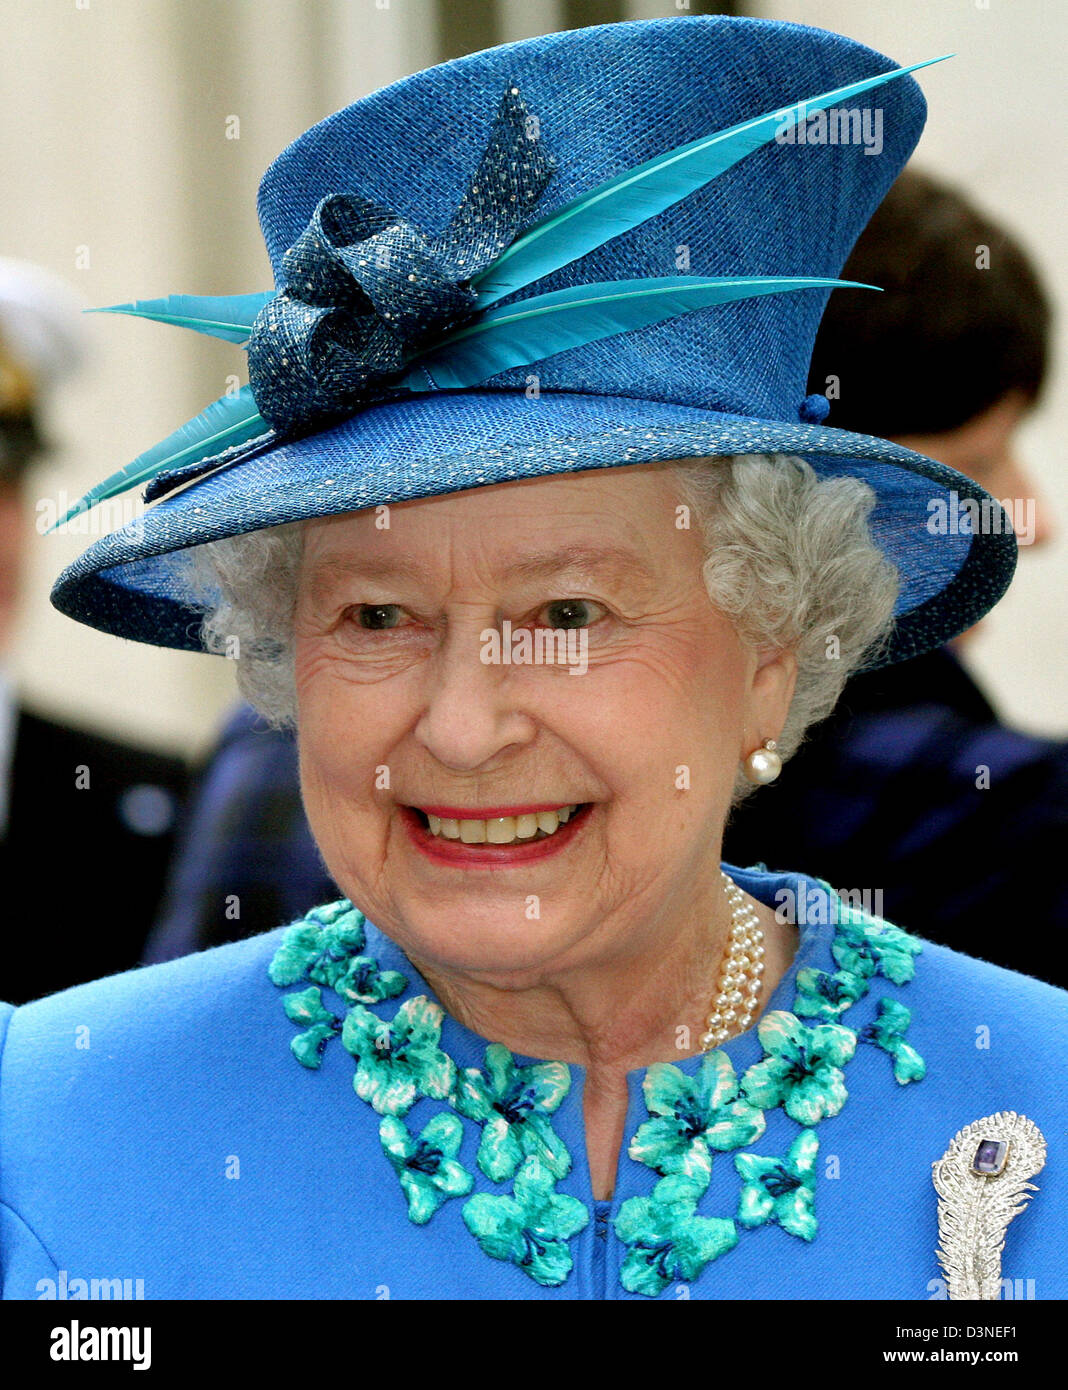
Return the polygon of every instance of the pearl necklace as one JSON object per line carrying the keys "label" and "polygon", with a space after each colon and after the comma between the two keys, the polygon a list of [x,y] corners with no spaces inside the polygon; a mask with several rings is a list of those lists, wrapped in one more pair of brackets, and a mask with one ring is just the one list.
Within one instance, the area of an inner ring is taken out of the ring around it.
{"label": "pearl necklace", "polygon": [[729,942],[721,968],[719,990],[705,1024],[706,1030],[700,1040],[703,1051],[719,1046],[733,1033],[745,1031],[750,1025],[760,993],[765,961],[764,934],[755,911],[749,906],[742,892],[730,877],[721,870],[732,919]]}

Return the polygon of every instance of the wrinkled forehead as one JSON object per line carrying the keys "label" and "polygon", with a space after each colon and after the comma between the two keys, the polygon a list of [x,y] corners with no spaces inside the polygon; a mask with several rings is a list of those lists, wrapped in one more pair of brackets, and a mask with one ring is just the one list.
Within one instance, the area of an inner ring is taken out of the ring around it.
{"label": "wrinkled forehead", "polygon": [[558,573],[585,573],[613,580],[655,581],[692,557],[688,534],[677,527],[678,491],[670,470],[659,464],[523,480],[308,521],[304,526],[302,576],[319,584],[335,576],[382,578],[397,575],[415,576],[445,567],[460,569],[467,565],[504,582],[549,578]]}

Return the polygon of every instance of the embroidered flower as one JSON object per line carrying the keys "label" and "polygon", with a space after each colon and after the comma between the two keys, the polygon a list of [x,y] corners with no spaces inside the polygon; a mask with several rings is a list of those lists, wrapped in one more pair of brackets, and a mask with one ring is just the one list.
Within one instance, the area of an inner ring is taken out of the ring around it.
{"label": "embroidered flower", "polygon": [[571,1168],[571,1156],[547,1117],[554,1113],[570,1088],[570,1071],[565,1063],[547,1062],[524,1067],[516,1066],[511,1052],[500,1043],[489,1044],[485,1054],[488,1078],[478,1068],[467,1068],[458,1074],[451,1102],[461,1114],[484,1125],[477,1158],[479,1168],[492,1180],[501,1183],[514,1175],[527,1156],[539,1157],[555,1180],[564,1177]]}
{"label": "embroidered flower", "polygon": [[373,958],[358,954],[365,946],[364,916],[346,898],[315,909],[287,929],[269,967],[269,976],[276,985],[285,986],[306,978],[332,989],[349,1003],[377,1003],[403,993],[408,981],[404,975],[394,970],[381,971]]}
{"label": "embroidered flower", "polygon": [[362,951],[365,944],[364,917],[346,898],[315,909],[287,929],[269,967],[269,977],[277,986],[286,986],[306,978],[318,984],[334,988],[336,981],[345,973],[350,957]]}
{"label": "embroidered flower", "polygon": [[303,1066],[313,1069],[319,1068],[326,1041],[340,1032],[342,1028],[342,1020],[325,1008],[322,1002],[320,989],[314,985],[305,990],[287,995],[284,1000],[284,1009],[291,1021],[303,1026],[305,1030],[292,1039],[290,1045],[292,1052]]}
{"label": "embroidered flower", "polygon": [[810,967],[799,971],[796,978],[796,992],[793,1008],[794,1013],[803,1017],[814,1017],[827,1022],[832,1022],[866,994],[868,987],[867,979],[846,970],[833,974]]}
{"label": "embroidered flower", "polygon": [[476,1194],[465,1203],[462,1214],[466,1225],[485,1253],[496,1259],[511,1261],[538,1283],[550,1287],[562,1284],[572,1270],[573,1258],[567,1242],[589,1223],[589,1211],[577,1198],[553,1192],[554,1178],[546,1166],[536,1157],[527,1158],[515,1177],[512,1196],[485,1194]]}
{"label": "embroidered flower", "polygon": [[734,1160],[736,1168],[743,1181],[737,1219],[747,1229],[771,1222],[779,1224],[789,1233],[810,1242],[816,1234],[817,1222],[813,1212],[816,1156],[819,1143],[813,1130],[805,1129],[797,1136],[784,1159],[771,1158],[750,1154],[737,1154]]}
{"label": "embroidered flower", "polygon": [[415,1224],[425,1224],[448,1198],[468,1194],[475,1179],[456,1158],[463,1139],[463,1125],[457,1116],[445,1111],[432,1118],[417,1138],[413,1138],[404,1121],[389,1114],[380,1121],[379,1136],[387,1156],[398,1176],[407,1200],[409,1217]]}
{"label": "embroidered flower", "polygon": [[[318,908],[286,929],[269,967],[276,985],[315,982],[284,997],[285,1014],[302,1029],[290,1046],[303,1067],[318,1068],[327,1041],[337,1034],[356,1062],[354,1089],[381,1117],[378,1136],[402,1186],[412,1223],[424,1226],[450,1197],[466,1196],[462,1220],[489,1257],[513,1262],[538,1283],[552,1288],[566,1281],[574,1265],[569,1243],[591,1220],[585,1203],[553,1189],[572,1168],[571,1156],[550,1122],[570,1088],[570,1070],[565,1063],[539,1062],[522,1067],[501,1043],[487,1045],[484,1068],[458,1069],[440,1046],[443,1009],[424,995],[402,1002],[389,1022],[364,1007],[404,993],[407,978],[365,956],[364,918],[347,899]],[[904,1039],[911,1012],[892,998],[880,999],[878,1017],[858,1034],[834,1021],[866,994],[876,973],[900,984],[911,978],[921,941],[844,903],[832,952],[838,972],[809,968],[798,972],[793,1013],[772,1011],[757,1026],[765,1057],[738,1078],[725,1051],[705,1054],[691,1077],[672,1064],[656,1064],[645,1071],[644,1092],[650,1119],[640,1125],[627,1152],[661,1176],[650,1196],[625,1200],[613,1225],[626,1250],[619,1277],[626,1291],[656,1298],[671,1281],[691,1281],[739,1240],[739,1231],[771,1223],[808,1242],[815,1237],[814,1190],[818,1143],[811,1126],[840,1111],[847,1097],[842,1069],[861,1040],[889,1053],[900,1085],[924,1077],[925,1063]],[[764,1110],[778,1104],[804,1128],[783,1157],[735,1153],[741,1188],[735,1220],[697,1216],[697,1205],[709,1186],[714,1151],[742,1150],[766,1131]],[[463,1140],[462,1117],[481,1124],[477,1165],[491,1181],[513,1180],[511,1195],[472,1192],[476,1178],[458,1159]],[[448,1104],[416,1135],[401,1119],[421,1095]],[[328,987],[352,1005],[343,1020],[324,1006],[321,987]]]}
{"label": "embroidered flower", "polygon": [[335,992],[350,1003],[378,1003],[402,994],[409,981],[402,973],[394,970],[380,970],[376,961],[363,955],[351,958],[333,984]]}
{"label": "embroidered flower", "polygon": [[922,951],[922,942],[900,929],[859,909],[843,905],[832,948],[834,959],[842,969],[867,978],[879,973],[898,985],[906,983],[914,977],[914,957]]}
{"label": "embroidered flower", "polygon": [[916,1050],[903,1039],[911,1019],[911,1011],[905,1006],[890,998],[882,998],[879,1002],[879,1016],[875,1021],[865,1026],[858,1035],[858,1041],[873,1044],[885,1051],[893,1058],[895,1079],[902,1085],[922,1079],[926,1072],[926,1065]]}
{"label": "embroidered flower", "polygon": [[789,1012],[778,1010],[765,1014],[758,1025],[758,1036],[767,1057],[747,1070],[742,1080],[743,1091],[751,1102],[765,1109],[781,1104],[788,1116],[804,1125],[812,1125],[824,1117],[838,1115],[847,1097],[841,1066],[853,1056],[856,1044],[856,1034],[840,1025],[826,1022],[809,1029]]}
{"label": "embroidered flower", "polygon": [[649,1197],[634,1197],[623,1202],[614,1223],[617,1236],[629,1248],[620,1271],[620,1283],[629,1292],[655,1298],[672,1281],[693,1281],[708,1264],[737,1244],[738,1233],[732,1220],[696,1216],[696,1207],[708,1184],[708,1177],[692,1177],[680,1172],[661,1178]]}
{"label": "embroidered flower", "polygon": [[358,918],[357,924],[360,929],[359,944],[355,949],[361,949],[363,944],[362,926],[365,919],[347,898],[341,898],[329,903],[319,905],[310,909],[302,920],[323,927],[338,927],[351,930],[353,926],[352,917]]}
{"label": "embroidered flower", "polygon": [[381,1020],[360,1004],[354,1005],[345,1018],[342,1033],[343,1046],[358,1060],[353,1088],[380,1114],[405,1115],[419,1095],[440,1099],[448,1097],[455,1078],[455,1064],[439,1047],[442,1007],[421,995],[401,1003],[392,1022]]}
{"label": "embroidered flower", "polygon": [[647,1107],[653,1118],[643,1123],[633,1137],[627,1153],[663,1175],[678,1174],[707,1179],[711,1169],[711,1150],[723,1151],[742,1147],[760,1136],[766,1127],[763,1113],[739,1097],[739,1083],[728,1055],[718,1050],[705,1055],[696,1074],[692,1078],[670,1063],[654,1064],[647,1069],[643,1087]]}

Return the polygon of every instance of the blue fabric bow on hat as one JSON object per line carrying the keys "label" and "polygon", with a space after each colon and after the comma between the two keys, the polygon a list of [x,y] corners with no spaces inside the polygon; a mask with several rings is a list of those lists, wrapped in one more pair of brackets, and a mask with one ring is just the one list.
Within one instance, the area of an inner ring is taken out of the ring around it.
{"label": "blue fabric bow on hat", "polygon": [[476,173],[445,232],[432,237],[402,217],[357,194],[337,194],[322,198],[303,234],[282,259],[286,288],[268,302],[253,321],[248,347],[250,384],[260,414],[279,432],[289,434],[351,414],[361,406],[402,394],[390,384],[417,352],[475,313],[479,298],[468,282],[511,243],[551,178],[555,165],[531,132],[530,118],[516,88],[503,95],[494,131]]}
{"label": "blue fabric bow on hat", "polygon": [[[434,235],[360,194],[339,192],[321,198],[302,234],[282,257],[280,291],[213,298],[180,295],[101,309],[171,323],[248,346],[249,385],[212,403],[203,413],[88,492],[52,528],[108,498],[147,481],[146,500],[152,500],[215,468],[243,461],[286,439],[315,432],[381,401],[478,385],[513,367],[536,363],[560,352],[713,305],[787,291],[869,286],[823,277],[709,277],[684,275],[582,284],[501,304],[512,295],[670,207],[771,140],[788,124],[928,65],[936,59],[876,75],[773,111],[668,151],[591,189],[541,221],[526,223],[556,168],[516,87],[508,85],[476,173],[444,232]],[[801,420],[822,420],[828,407],[821,397],[799,403]]]}

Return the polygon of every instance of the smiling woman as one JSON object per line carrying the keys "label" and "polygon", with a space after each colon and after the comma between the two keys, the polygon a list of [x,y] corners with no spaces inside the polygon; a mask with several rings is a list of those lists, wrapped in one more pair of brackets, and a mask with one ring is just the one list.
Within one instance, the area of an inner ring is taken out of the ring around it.
{"label": "smiling woman", "polygon": [[[827,402],[802,390],[828,280],[919,137],[924,104],[913,78],[850,40],[796,26],[701,16],[574,30],[480,53],[377,92],[298,138],[264,176],[259,205],[279,291],[218,302],[176,298],[127,308],[248,342],[250,384],[89,496],[150,478],[146,516],[95,544],[58,579],[53,600],[67,614],[129,638],[234,656],[240,686],[273,723],[295,728],[304,805],[321,856],[344,896],[275,931],[4,1012],[2,1247],[6,1296],[26,1297],[59,1267],[136,1270],[151,1297],[636,1298],[929,1298],[940,1258],[949,1297],[994,1297],[1001,1235],[990,1223],[1043,1165],[1045,1132],[1063,1133],[1066,1000],[1060,991],[915,939],[791,866],[721,864],[723,826],[742,795],[770,782],[859,662],[888,662],[944,641],[996,602],[1013,568],[1011,533],[931,533],[930,499],[986,496],[964,476],[887,441],[822,426]],[[1015,1266],[1052,1298],[1067,1291],[1058,1228],[1068,1210],[1063,1164],[1010,1249]],[[883,152],[775,141],[786,117],[848,99],[868,109],[878,87]],[[581,637],[582,669],[554,660],[486,659],[486,632]],[[671,275],[678,246],[718,277]],[[332,1236],[312,1245],[277,1237],[297,1224]],[[105,1040],[70,1061],[75,1027]],[[448,160],[420,132],[459,133]],[[974,1047],[978,1025],[1005,1040],[996,1052]]]}
{"label": "smiling woman", "polygon": [[[603,1093],[603,1120],[589,1115],[587,1144],[606,1155],[594,1189],[609,1198],[628,1098],[621,1079],[633,1065],[677,1058],[675,1026],[698,1028],[715,982],[717,953],[708,943],[730,930],[718,884],[721,835],[731,801],[753,787],[740,770],[749,751],[771,736],[788,756],[810,720],[829,710],[850,670],[890,627],[898,577],[866,529],[875,495],[857,478],[820,480],[803,460],[771,456],[646,465],[581,473],[402,503],[385,517],[369,512],[312,520],[198,547],[187,554],[203,593],[220,595],[204,621],[206,648],[225,651],[240,637],[239,681],[264,715],[297,728],[305,806],[316,841],[333,877],[419,968],[454,1016],[525,1055],[546,1053],[587,1068],[587,1096]],[[584,679],[573,688],[553,665],[489,665],[476,657],[487,624],[530,625],[569,604],[588,638]],[[790,936],[765,908],[757,910],[771,941],[762,1003],[790,959]],[[686,992],[668,1010],[665,974],[678,973],[691,953],[709,963],[682,971]],[[827,639],[839,644],[838,660],[826,659]]]}

